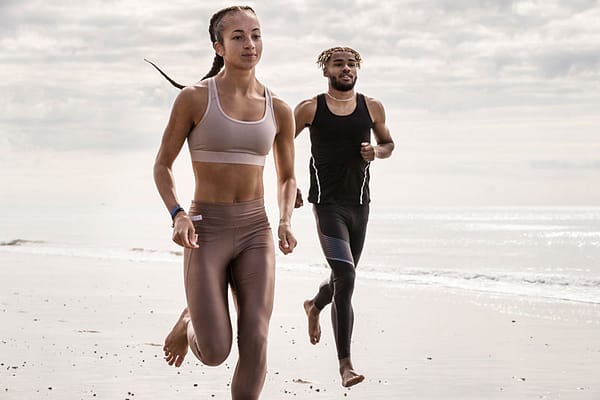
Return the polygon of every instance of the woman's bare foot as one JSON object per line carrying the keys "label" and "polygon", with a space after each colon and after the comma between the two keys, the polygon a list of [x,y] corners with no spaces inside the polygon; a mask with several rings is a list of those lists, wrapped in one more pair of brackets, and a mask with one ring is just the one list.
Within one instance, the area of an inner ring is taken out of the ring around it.
{"label": "woman's bare foot", "polygon": [[319,321],[319,316],[320,312],[314,304],[314,300],[306,300],[303,305],[308,319],[308,330],[310,342],[314,345],[320,341],[321,333],[321,329]]}
{"label": "woman's bare foot", "polygon": [[165,359],[169,365],[175,365],[175,367],[180,367],[187,353],[188,349],[187,327],[190,320],[188,308],[186,307],[173,327],[171,331],[166,338],[163,349],[165,354]]}
{"label": "woman's bare foot", "polygon": [[363,375],[359,374],[353,370],[352,364],[349,357],[344,359],[340,360],[340,373],[342,380],[342,387],[350,387],[355,385],[363,381],[365,377]]}

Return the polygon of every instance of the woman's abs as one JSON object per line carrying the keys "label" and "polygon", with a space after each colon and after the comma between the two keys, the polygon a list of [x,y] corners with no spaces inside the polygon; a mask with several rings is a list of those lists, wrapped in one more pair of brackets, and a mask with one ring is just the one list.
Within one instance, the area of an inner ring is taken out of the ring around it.
{"label": "woman's abs", "polygon": [[194,201],[209,203],[234,203],[255,200],[264,197],[263,176],[263,166],[240,164],[232,164],[197,162],[193,162],[193,168],[196,182],[194,196]]}

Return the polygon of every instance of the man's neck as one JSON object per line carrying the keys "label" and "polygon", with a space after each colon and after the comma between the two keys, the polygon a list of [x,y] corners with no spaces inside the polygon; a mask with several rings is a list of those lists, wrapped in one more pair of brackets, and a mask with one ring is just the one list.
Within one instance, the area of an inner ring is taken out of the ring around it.
{"label": "man's neck", "polygon": [[337,102],[350,102],[355,99],[356,96],[354,90],[344,91],[340,91],[329,87],[327,92],[326,93],[327,96]]}

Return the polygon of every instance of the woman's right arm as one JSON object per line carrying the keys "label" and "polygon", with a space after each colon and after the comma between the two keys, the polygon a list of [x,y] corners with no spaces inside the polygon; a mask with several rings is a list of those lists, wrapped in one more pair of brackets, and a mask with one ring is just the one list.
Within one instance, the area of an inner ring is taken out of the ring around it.
{"label": "woman's right arm", "polygon": [[[194,124],[194,108],[195,88],[190,87],[181,91],[175,100],[168,123],[165,129],[154,165],[153,173],[156,186],[163,201],[169,211],[173,210],[179,203],[176,192],[175,183],[172,171],[173,164]],[[185,247],[197,247],[193,225],[191,221],[185,212],[178,212],[173,222],[173,240],[178,244]]]}

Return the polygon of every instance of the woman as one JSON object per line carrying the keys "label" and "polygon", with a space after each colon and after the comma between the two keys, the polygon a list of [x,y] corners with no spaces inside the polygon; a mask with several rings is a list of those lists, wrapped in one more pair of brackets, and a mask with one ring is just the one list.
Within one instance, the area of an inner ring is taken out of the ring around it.
{"label": "woman", "polygon": [[[291,108],[256,79],[255,68],[261,57],[262,45],[259,21],[251,7],[229,7],[218,12],[211,18],[209,32],[216,55],[211,71],[196,85],[184,88],[176,98],[154,166],[154,178],[159,192],[173,219],[173,240],[184,248],[184,278],[187,306],[165,341],[164,349],[167,363],[180,367],[189,348],[206,365],[220,365],[229,355],[233,339],[227,296],[230,284],[237,312],[239,358],[232,381],[232,399],[258,399],[265,380],[268,330],[274,295],[274,245],[263,202],[263,168],[266,155],[273,146],[278,182],[279,225],[278,229],[279,249],[285,254],[291,253],[296,245],[290,223],[296,192],[294,169],[294,122]],[[195,179],[194,199],[188,213],[179,205],[172,173],[172,165],[187,138]]]}

